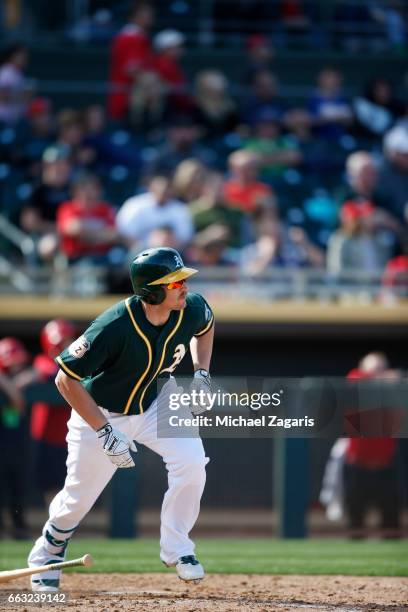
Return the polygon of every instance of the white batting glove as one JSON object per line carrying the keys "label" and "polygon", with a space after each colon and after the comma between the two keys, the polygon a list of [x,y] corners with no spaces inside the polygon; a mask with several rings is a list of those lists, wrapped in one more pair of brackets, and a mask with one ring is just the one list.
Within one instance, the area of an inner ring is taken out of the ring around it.
{"label": "white batting glove", "polygon": [[122,432],[112,427],[109,422],[96,431],[98,438],[101,442],[103,450],[113,464],[120,468],[129,468],[134,466],[135,464],[130,454],[130,450],[137,451],[136,447],[133,441],[130,442]]}
{"label": "white batting glove", "polygon": [[211,378],[209,372],[204,369],[197,369],[194,374],[194,378],[190,386],[190,396],[194,390],[199,401],[194,403],[193,402],[193,395],[190,405],[191,412],[195,417],[207,411],[207,409],[210,405],[208,398],[208,394],[211,394],[212,390],[211,383]]}

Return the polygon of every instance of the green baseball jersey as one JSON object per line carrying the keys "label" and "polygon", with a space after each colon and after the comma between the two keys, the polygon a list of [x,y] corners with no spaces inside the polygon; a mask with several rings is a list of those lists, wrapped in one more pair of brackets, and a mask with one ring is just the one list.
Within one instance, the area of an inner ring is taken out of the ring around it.
{"label": "green baseball jersey", "polygon": [[183,310],[171,312],[168,320],[163,326],[154,326],[146,318],[140,297],[132,296],[114,305],[95,319],[81,337],[76,340],[56,358],[56,362],[67,375],[79,381],[90,394],[98,405],[112,412],[127,414],[140,414],[148,408],[157,396],[157,376],[169,377],[185,355],[192,337],[203,335],[212,327],[214,318],[210,307],[201,295],[193,293],[187,293],[186,306]]}

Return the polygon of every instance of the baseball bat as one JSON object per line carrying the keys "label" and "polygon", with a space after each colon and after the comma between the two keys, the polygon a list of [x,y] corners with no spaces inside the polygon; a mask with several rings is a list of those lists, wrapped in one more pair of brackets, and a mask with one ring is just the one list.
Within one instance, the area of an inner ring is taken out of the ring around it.
{"label": "baseball bat", "polygon": [[19,578],[47,571],[63,569],[71,567],[80,566],[90,567],[93,563],[92,555],[86,553],[83,557],[68,561],[59,562],[47,565],[36,567],[31,567],[0,572],[0,583],[4,583]]}

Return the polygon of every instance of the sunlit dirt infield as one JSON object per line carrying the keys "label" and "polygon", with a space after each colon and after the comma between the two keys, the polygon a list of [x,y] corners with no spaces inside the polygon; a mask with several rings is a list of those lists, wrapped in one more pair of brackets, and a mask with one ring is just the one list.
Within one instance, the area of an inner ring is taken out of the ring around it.
{"label": "sunlit dirt infield", "polygon": [[9,594],[29,594],[27,578],[1,585],[0,594],[0,609],[21,612],[52,607],[61,611],[117,612],[134,610],[149,611],[167,610],[188,612],[203,611],[220,612],[294,610],[351,612],[388,611],[408,611],[408,578],[331,576],[282,576],[233,574],[210,574],[200,584],[184,584],[175,575],[158,573],[144,574],[70,574],[63,576],[61,592],[66,596],[66,603],[9,603]]}

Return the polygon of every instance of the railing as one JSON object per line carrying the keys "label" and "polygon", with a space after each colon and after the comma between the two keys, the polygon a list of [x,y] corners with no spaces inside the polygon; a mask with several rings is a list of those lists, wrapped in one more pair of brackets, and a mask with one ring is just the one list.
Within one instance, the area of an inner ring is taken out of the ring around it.
{"label": "railing", "polygon": [[[122,91],[129,92],[131,88],[125,87],[112,86],[106,81],[99,81],[64,79],[65,80],[43,79],[35,79],[35,87],[37,91],[44,95],[78,94],[78,96],[85,95],[100,96],[102,101],[111,91]],[[314,87],[313,82],[309,85],[299,84],[289,84],[279,83],[278,91],[280,99],[289,101],[294,99],[306,101],[310,98]],[[230,85],[231,92],[237,100],[245,100],[248,94],[248,88],[236,82]],[[355,88],[346,86],[343,90],[345,94],[351,96],[356,93]],[[191,86],[189,92],[193,94]]]}
{"label": "railing", "polygon": [[[394,9],[387,0],[378,0],[374,3],[369,0],[304,0],[299,3],[300,15],[285,13],[282,0],[266,0],[254,2],[237,2],[233,0],[183,0],[171,2],[167,0],[156,0],[156,20],[155,29],[174,28],[182,30],[186,34],[188,45],[201,47],[241,45],[247,34],[260,32],[272,37],[277,45],[285,48],[298,47],[310,49],[347,47],[347,39],[360,39],[370,46],[370,42],[385,48],[397,45],[402,36],[404,16],[402,11],[394,10],[401,19],[395,18],[391,27],[388,13]],[[129,1],[106,0],[103,7],[89,0],[67,0],[59,2],[54,10],[46,10],[39,14],[27,3],[15,1],[20,9],[14,12],[4,11],[0,24],[6,33],[24,35],[27,41],[43,41],[68,40],[81,44],[106,43],[125,21]]]}
{"label": "railing", "polygon": [[210,292],[214,295],[219,293],[221,299],[226,293],[230,297],[238,300],[255,299],[260,302],[265,302],[282,299],[302,300],[311,299],[326,302],[340,299],[344,301],[350,300],[369,303],[380,298],[390,302],[394,299],[408,297],[408,274],[403,278],[399,278],[399,285],[395,287],[383,287],[382,282],[383,273],[360,271],[356,270],[338,273],[331,273],[325,269],[305,268],[285,268],[271,267],[255,277],[241,269],[209,268],[201,269],[199,275],[195,279],[191,279],[190,284],[193,290]]}
{"label": "railing", "polygon": [[20,230],[17,226],[10,222],[7,218],[0,214],[0,234],[15,246],[21,253],[24,257],[28,257],[34,254],[35,250],[35,242],[29,235]]}
{"label": "railing", "polygon": [[[321,302],[356,300],[363,303],[371,303],[379,299],[389,302],[408,297],[408,273],[405,278],[400,277],[398,286],[386,287],[382,284],[382,273],[356,271],[333,274],[324,269],[311,269],[271,268],[255,277],[236,267],[209,267],[200,269],[200,274],[189,281],[190,290],[204,292],[221,298],[226,297],[240,301],[256,299],[258,303],[284,299],[288,299],[301,301],[306,299],[317,300]],[[2,257],[0,261],[0,295],[13,294],[21,294],[88,297],[102,295],[109,292],[107,273],[116,273],[125,279],[127,274],[126,266],[114,270],[85,263],[68,266],[63,262],[57,262],[54,266],[38,267],[7,265]]]}

